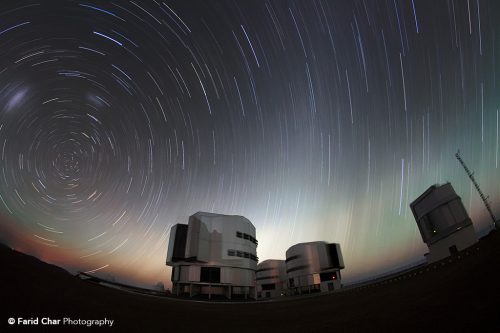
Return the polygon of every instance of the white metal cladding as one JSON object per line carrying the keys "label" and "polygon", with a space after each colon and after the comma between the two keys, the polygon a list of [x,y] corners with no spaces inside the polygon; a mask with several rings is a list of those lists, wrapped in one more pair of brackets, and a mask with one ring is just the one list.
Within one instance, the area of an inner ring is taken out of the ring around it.
{"label": "white metal cladding", "polygon": [[459,197],[454,190],[451,184],[448,183],[440,186],[433,185],[428,189],[414,201],[410,205],[424,242],[428,244],[432,244],[450,235],[467,226],[473,225]]}
{"label": "white metal cladding", "polygon": [[276,284],[277,288],[281,282],[286,282],[287,278],[286,269],[286,264],[284,260],[277,260],[269,259],[271,260],[266,260],[258,264],[256,274],[256,281],[258,285],[269,284]]}
{"label": "white metal cladding", "polygon": [[256,278],[257,291],[258,297],[262,298],[273,297],[278,297],[283,294],[287,287],[287,283],[286,264],[284,260],[278,260],[270,259],[262,262],[257,265]]}
{"label": "white metal cladding", "polygon": [[[232,216],[207,213],[197,213],[189,218],[188,233],[186,248],[186,257],[197,257],[198,261],[206,262],[207,264],[221,266],[228,266],[246,268],[255,270],[257,265],[256,260],[249,260],[243,255],[246,253],[256,256],[256,251],[257,245],[248,239],[236,237],[238,232],[250,236],[255,239],[255,228],[249,220],[240,216]],[[229,256],[228,250],[235,250],[235,255]],[[242,253],[243,257],[237,256],[238,251]]]}
{"label": "white metal cladding", "polygon": [[299,243],[289,248],[286,252],[286,258],[287,260],[286,265],[288,278],[291,278],[320,272],[321,267],[327,267],[329,266],[326,248],[327,244],[326,242],[311,242],[307,243]]}
{"label": "white metal cladding", "polygon": [[[336,284],[335,288],[340,287],[340,269],[344,268],[343,260],[339,244],[333,243],[330,244],[325,242],[317,241],[318,242],[299,243],[289,248],[286,252],[286,270],[289,283],[289,288],[294,288],[316,285],[320,285],[323,292],[323,285],[329,281]],[[324,276],[324,280],[321,282],[321,276]],[[336,279],[331,279],[334,275]]]}
{"label": "white metal cladding", "polygon": [[[172,227],[168,248],[167,265],[173,266],[173,272],[172,277],[174,284],[185,285],[183,284],[203,283],[203,274],[209,269],[216,269],[215,282],[209,281],[213,285],[218,284],[231,285],[237,287],[255,287],[255,272],[257,265],[257,244],[255,228],[249,220],[241,216],[235,216],[198,212],[190,217],[187,225],[178,224]],[[233,293],[238,291],[240,289],[234,289]]]}

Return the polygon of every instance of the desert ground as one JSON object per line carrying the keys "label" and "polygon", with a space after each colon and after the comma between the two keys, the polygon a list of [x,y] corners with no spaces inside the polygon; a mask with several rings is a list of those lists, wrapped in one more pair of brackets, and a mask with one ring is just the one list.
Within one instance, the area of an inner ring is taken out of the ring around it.
{"label": "desert ground", "polygon": [[[0,246],[1,278],[1,332],[53,331],[181,332],[500,332],[500,232],[493,232],[472,247],[438,263],[419,268],[400,276],[361,287],[325,295],[282,299],[270,302],[257,301],[244,303],[197,302],[136,294],[84,281],[70,274],[61,268],[48,264],[4,246]],[[7,319],[11,318],[33,318],[112,319],[113,326],[89,327],[78,325],[9,325]]]}

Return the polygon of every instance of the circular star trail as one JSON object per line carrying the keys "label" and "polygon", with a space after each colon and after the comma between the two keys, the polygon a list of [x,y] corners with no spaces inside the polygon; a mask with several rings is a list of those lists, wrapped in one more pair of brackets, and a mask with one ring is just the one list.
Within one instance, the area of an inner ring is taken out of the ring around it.
{"label": "circular star trail", "polygon": [[256,225],[260,259],[283,258],[287,248],[295,243],[318,240],[340,242],[346,263],[345,278],[351,281],[418,261],[426,250],[409,209],[410,202],[432,184],[450,181],[461,197],[479,232],[488,229],[487,212],[454,155],[459,148],[497,213],[500,201],[498,79],[500,9],[495,1],[479,0],[463,1],[389,0],[385,1],[98,1],[3,1],[0,5],[0,211],[3,242],[74,270],[94,272],[145,285],[168,280],[169,274],[164,264],[170,227],[198,211],[243,215]]}

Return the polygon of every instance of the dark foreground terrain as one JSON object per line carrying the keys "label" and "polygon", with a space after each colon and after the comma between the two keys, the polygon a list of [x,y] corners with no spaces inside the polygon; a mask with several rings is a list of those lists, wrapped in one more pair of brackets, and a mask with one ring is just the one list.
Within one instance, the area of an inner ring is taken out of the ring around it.
{"label": "dark foreground terrain", "polygon": [[[109,288],[83,281],[61,269],[5,247],[0,246],[0,298],[1,314],[0,332],[56,331],[71,332],[77,331],[160,332],[396,332],[500,332],[500,232],[495,232],[482,239],[478,244],[459,254],[436,264],[417,269],[402,276],[367,286],[327,295],[307,298],[295,298],[272,302],[228,303],[204,303],[140,295]],[[42,325],[41,320],[45,317],[60,319],[67,317],[74,319],[113,319],[113,326],[89,327],[82,325]],[[7,320],[11,318],[39,318],[39,325],[9,325]]]}

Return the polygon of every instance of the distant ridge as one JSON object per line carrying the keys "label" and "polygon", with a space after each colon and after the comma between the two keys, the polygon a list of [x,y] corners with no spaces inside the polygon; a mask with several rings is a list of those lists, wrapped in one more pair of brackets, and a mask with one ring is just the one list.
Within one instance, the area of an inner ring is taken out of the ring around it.
{"label": "distant ridge", "polygon": [[4,259],[9,253],[12,257],[9,261],[15,258],[22,260],[24,265],[20,264],[14,266],[21,271],[19,273],[26,270],[26,274],[32,274],[28,270],[35,268],[40,268],[44,269],[47,268],[53,270],[54,272],[58,271],[63,274],[71,275],[69,272],[59,266],[45,262],[41,260],[36,257],[17,251],[2,243],[0,243],[0,258]]}
{"label": "distant ridge", "polygon": [[0,248],[5,249],[12,249],[10,247],[0,242]]}

